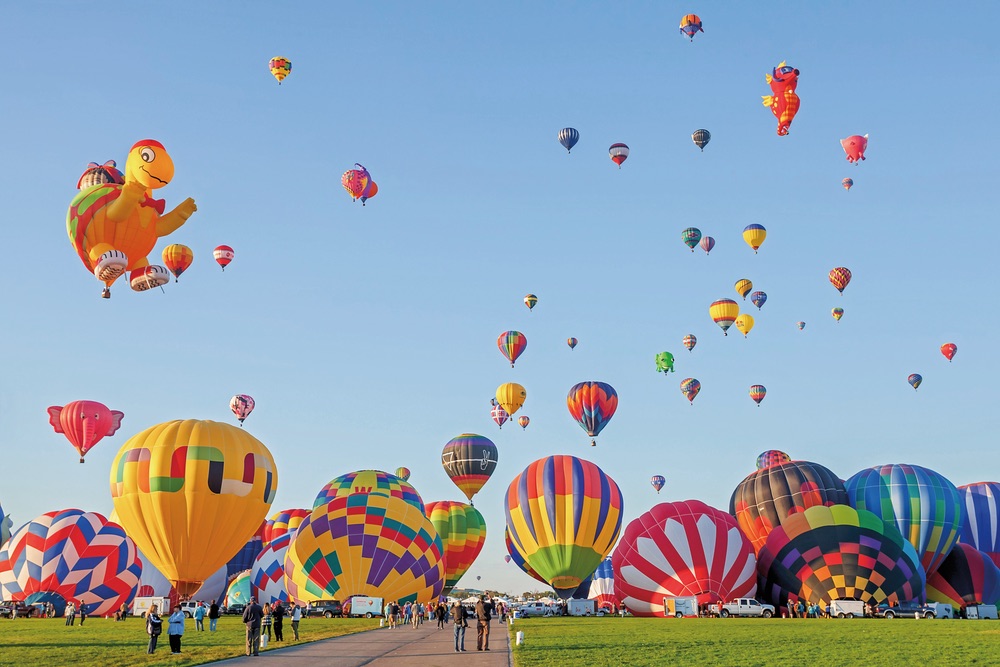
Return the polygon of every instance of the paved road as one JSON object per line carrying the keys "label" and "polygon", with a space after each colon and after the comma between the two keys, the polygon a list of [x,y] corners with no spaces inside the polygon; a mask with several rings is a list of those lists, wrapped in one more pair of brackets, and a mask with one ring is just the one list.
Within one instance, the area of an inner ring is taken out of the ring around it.
{"label": "paved road", "polygon": [[258,657],[243,657],[212,663],[214,665],[247,665],[253,667],[413,667],[417,664],[421,667],[507,667],[511,664],[509,643],[505,625],[494,619],[492,626],[490,652],[476,652],[475,621],[471,621],[466,634],[466,653],[455,653],[453,629],[451,625],[439,631],[434,623],[426,623],[417,630],[407,626],[394,629],[380,629],[264,652]]}

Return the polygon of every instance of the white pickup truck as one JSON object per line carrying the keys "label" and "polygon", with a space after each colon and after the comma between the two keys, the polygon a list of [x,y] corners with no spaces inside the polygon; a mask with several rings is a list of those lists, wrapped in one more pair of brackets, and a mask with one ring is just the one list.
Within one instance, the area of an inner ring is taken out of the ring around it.
{"label": "white pickup truck", "polygon": [[709,610],[712,614],[723,618],[732,617],[756,617],[771,618],[775,613],[775,609],[772,605],[759,602],[751,598],[741,598],[731,602],[718,605],[710,605]]}

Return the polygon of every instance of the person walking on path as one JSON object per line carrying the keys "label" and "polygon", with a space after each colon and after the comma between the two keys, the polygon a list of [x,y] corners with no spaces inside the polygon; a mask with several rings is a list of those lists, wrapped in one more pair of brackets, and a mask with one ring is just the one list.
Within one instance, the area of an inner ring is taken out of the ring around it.
{"label": "person walking on path", "polygon": [[447,609],[443,603],[439,601],[439,602],[435,611],[435,615],[437,619],[437,625],[439,629],[445,628],[445,621],[447,614]]}
{"label": "person walking on path", "polygon": [[219,611],[219,606],[214,598],[209,608],[208,614],[210,630],[212,632],[216,632],[217,623],[220,614]]}
{"label": "person walking on path", "polygon": [[301,619],[301,611],[298,605],[295,605],[292,610],[291,615],[291,625],[295,641],[299,641],[299,623]]}
{"label": "person walking on path", "polygon": [[185,616],[179,605],[175,605],[172,613],[169,618],[168,633],[168,637],[171,653],[175,655],[181,653],[181,638],[184,632],[185,622]]}
{"label": "person walking on path", "polygon": [[485,593],[477,603],[475,612],[477,620],[477,651],[489,651],[490,622],[492,618],[493,604],[487,600]]}
{"label": "person walking on path", "polygon": [[258,657],[259,653],[261,623],[263,616],[263,609],[257,604],[255,599],[251,597],[244,611],[243,617],[243,621],[246,627],[246,656],[253,655]]}
{"label": "person walking on path", "polygon": [[196,631],[204,631],[204,619],[206,612],[204,605],[200,602],[196,606],[193,616],[195,620],[196,624]]}
{"label": "person walking on path", "polygon": [[465,607],[455,601],[451,609],[451,616],[454,624],[455,652],[465,652],[464,646],[465,632],[467,625],[467,613]]}
{"label": "person walking on path", "polygon": [[390,607],[390,627],[395,628],[400,615],[400,608],[397,602],[393,601]]}
{"label": "person walking on path", "polygon": [[147,653],[152,654],[156,648],[158,637],[162,631],[162,621],[158,613],[158,608],[155,604],[150,607],[146,617],[146,631],[149,637]]}
{"label": "person walking on path", "polygon": [[76,610],[75,606],[73,602],[69,602],[66,606],[64,614],[65,614],[66,620],[65,625],[69,626],[73,626],[75,624]]}
{"label": "person walking on path", "polygon": [[414,630],[418,627],[420,620],[420,607],[419,603],[413,603],[411,610],[411,625]]}
{"label": "person walking on path", "polygon": [[275,641],[283,641],[283,619],[286,614],[286,611],[279,600],[276,606],[271,610],[274,618],[274,635]]}

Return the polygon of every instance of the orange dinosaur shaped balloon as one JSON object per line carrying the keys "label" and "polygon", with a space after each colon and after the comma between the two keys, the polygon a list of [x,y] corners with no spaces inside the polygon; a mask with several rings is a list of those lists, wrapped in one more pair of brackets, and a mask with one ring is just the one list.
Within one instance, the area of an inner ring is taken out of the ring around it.
{"label": "orange dinosaur shaped balloon", "polygon": [[132,290],[141,291],[167,283],[170,275],[164,267],[150,264],[147,257],[154,247],[158,238],[168,235],[180,227],[198,208],[190,197],[168,213],[164,213],[165,201],[151,198],[151,190],[168,185],[174,174],[174,163],[160,141],[147,139],[138,142],[131,148],[124,168],[124,183],[102,183],[81,190],[71,202],[67,215],[67,229],[70,240],[87,269],[106,284],[102,296],[109,299],[111,286],[125,271],[129,271]]}
{"label": "orange dinosaur shaped balloon", "polygon": [[774,115],[778,119],[777,132],[779,136],[787,136],[789,127],[800,107],[800,100],[795,91],[799,75],[799,70],[788,66],[784,60],[778,66],[773,69],[772,74],[766,74],[765,77],[771,88],[773,95],[763,96],[763,105],[769,107]]}

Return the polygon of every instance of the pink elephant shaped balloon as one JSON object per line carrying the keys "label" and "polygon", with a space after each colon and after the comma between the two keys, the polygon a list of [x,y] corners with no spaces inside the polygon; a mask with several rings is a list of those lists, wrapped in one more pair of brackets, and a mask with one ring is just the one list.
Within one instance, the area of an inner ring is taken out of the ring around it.
{"label": "pink elephant shaped balloon", "polygon": [[69,403],[64,406],[52,406],[47,409],[50,422],[57,433],[63,433],[80,455],[80,463],[84,463],[84,457],[88,451],[106,436],[111,436],[119,429],[125,413],[115,410],[111,410],[103,404],[95,401],[83,400]]}

